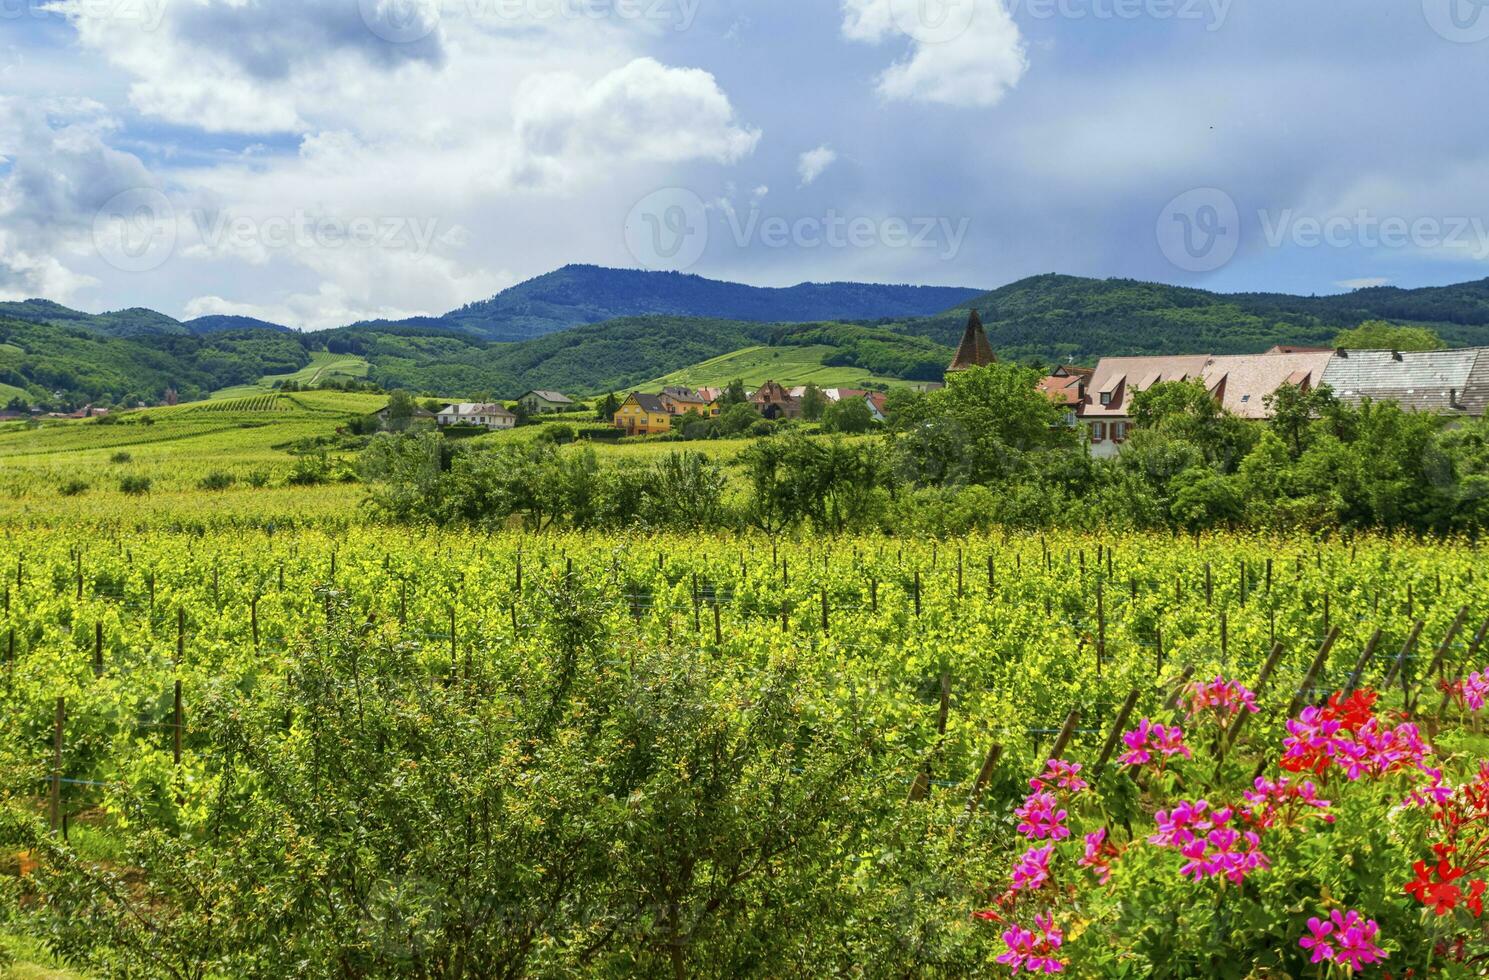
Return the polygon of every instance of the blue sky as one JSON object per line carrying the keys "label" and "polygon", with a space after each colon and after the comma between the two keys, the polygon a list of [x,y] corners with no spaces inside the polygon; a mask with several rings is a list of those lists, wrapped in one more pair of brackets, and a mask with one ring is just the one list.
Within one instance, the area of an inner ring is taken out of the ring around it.
{"label": "blue sky", "polygon": [[438,314],[569,262],[676,269],[771,286],[810,280],[861,280],[993,287],[1043,272],[1150,279],[1229,291],[1335,292],[1365,284],[1434,285],[1489,276],[1489,129],[1479,123],[1489,90],[1489,6],[1481,0],[331,0],[0,0],[0,299],[40,296],[92,311],[146,305],[178,317],[230,312],[315,328],[371,317]]}

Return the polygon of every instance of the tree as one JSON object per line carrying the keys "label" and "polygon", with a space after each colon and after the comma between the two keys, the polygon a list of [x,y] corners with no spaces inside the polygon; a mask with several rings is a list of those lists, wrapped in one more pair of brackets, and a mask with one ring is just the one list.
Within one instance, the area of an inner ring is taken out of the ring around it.
{"label": "tree", "polygon": [[1423,327],[1399,326],[1383,320],[1369,320],[1355,328],[1339,332],[1333,344],[1339,349],[1374,350],[1388,350],[1410,352],[1432,351],[1445,349],[1447,345],[1433,330]]}
{"label": "tree", "polygon": [[396,389],[390,393],[388,403],[384,411],[387,427],[394,431],[402,431],[407,429],[413,418],[418,407],[408,392],[400,389]]}
{"label": "tree", "polygon": [[1302,455],[1313,420],[1322,417],[1333,408],[1337,401],[1328,385],[1305,390],[1295,385],[1285,384],[1267,397],[1264,402],[1271,416],[1269,423],[1272,429],[1282,437],[1294,459]]}
{"label": "tree", "polygon": [[828,405],[826,397],[822,391],[814,384],[808,384],[801,398],[801,409],[803,418],[809,421],[819,421]]}
{"label": "tree", "polygon": [[1029,471],[1029,454],[1081,451],[1075,432],[1064,423],[1064,411],[1035,387],[1041,377],[1036,371],[1013,364],[1001,363],[951,374],[946,388],[921,396],[895,399],[895,418],[897,463],[910,482],[922,486],[941,483],[995,485]]}
{"label": "tree", "polygon": [[872,412],[867,402],[860,398],[853,398],[838,401],[828,406],[822,417],[823,432],[849,434],[862,434],[871,431],[875,423]]}
{"label": "tree", "polygon": [[744,383],[741,379],[734,379],[727,386],[721,398],[721,405],[726,406],[748,403],[749,399]]}
{"label": "tree", "polygon": [[693,529],[713,527],[717,524],[723,509],[723,494],[727,481],[722,468],[705,455],[695,452],[671,452],[652,467],[647,486],[647,495],[652,505],[652,515],[654,523],[671,524]]}
{"label": "tree", "polygon": [[1225,411],[1200,380],[1160,382],[1137,394],[1133,401],[1133,419],[1138,430],[1159,433],[1190,443],[1202,452],[1206,461],[1223,472],[1231,472],[1250,451],[1258,437],[1257,431],[1245,421]]}
{"label": "tree", "polygon": [[605,422],[613,422],[615,414],[619,409],[621,404],[614,392],[607,394],[600,404],[597,410],[597,420]]}
{"label": "tree", "polygon": [[747,434],[755,424],[761,422],[762,418],[753,405],[746,401],[730,404],[724,408],[715,421],[714,430],[720,438],[738,437]]}

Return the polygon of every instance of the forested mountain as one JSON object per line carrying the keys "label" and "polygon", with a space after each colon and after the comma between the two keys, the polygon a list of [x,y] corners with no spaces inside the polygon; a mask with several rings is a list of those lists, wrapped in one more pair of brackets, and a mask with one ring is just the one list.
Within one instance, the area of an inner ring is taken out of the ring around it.
{"label": "forested mountain", "polygon": [[257,381],[263,375],[296,371],[310,361],[308,351],[298,336],[263,330],[222,332],[203,338],[184,333],[128,337],[107,336],[88,329],[0,318],[0,385],[22,390],[28,403],[74,406],[106,397],[117,403],[158,402],[169,388],[177,390],[183,399],[202,397],[218,388]]}
{"label": "forested mountain", "polygon": [[1334,296],[1294,296],[1283,294],[1219,294],[1197,289],[1126,280],[1100,280],[1058,275],[1045,275],[1026,279],[972,299],[939,316],[885,324],[891,329],[951,344],[962,334],[968,310],[978,308],[995,349],[1004,358],[1090,362],[1104,355],[1190,353],[1242,353],[1259,351],[1278,343],[1328,346],[1339,331],[1373,318],[1431,327],[1452,346],[1489,345],[1489,280],[1425,289],[1372,288]]}
{"label": "forested mountain", "polygon": [[[1369,289],[1339,296],[1301,297],[1276,294],[1222,294],[1152,283],[1049,275],[1032,278],[965,300],[939,315],[916,319],[890,315],[853,323],[822,319],[773,324],[744,317],[624,316],[518,342],[494,342],[476,336],[451,319],[426,318],[399,324],[365,324],[305,334],[243,317],[205,317],[184,324],[145,309],[91,316],[43,301],[0,304],[0,402],[29,398],[35,403],[79,404],[106,396],[116,401],[158,401],[169,387],[187,398],[303,368],[316,350],[366,357],[371,382],[454,396],[511,398],[532,387],[556,388],[578,394],[619,390],[749,346],[828,347],[823,364],[861,368],[876,377],[923,381],[939,379],[972,308],[980,310],[996,352],[1006,360],[1094,362],[1100,355],[1257,352],[1277,343],[1328,345],[1341,330],[1375,318],[1431,327],[1453,346],[1489,344],[1489,280],[1427,290]],[[554,274],[558,296],[576,297],[580,281],[610,282],[610,271],[572,267]],[[720,284],[681,275],[673,283],[694,302]],[[585,307],[588,316],[618,301],[607,286]],[[536,300],[528,311],[543,322],[559,308]]]}
{"label": "forested mountain", "polygon": [[695,275],[571,265],[513,287],[487,300],[472,304],[443,316],[444,323],[490,340],[521,341],[585,324],[645,315],[703,317],[765,323],[919,317],[936,313],[980,294],[977,289],[849,283],[806,283],[787,288],[765,288],[706,279]]}

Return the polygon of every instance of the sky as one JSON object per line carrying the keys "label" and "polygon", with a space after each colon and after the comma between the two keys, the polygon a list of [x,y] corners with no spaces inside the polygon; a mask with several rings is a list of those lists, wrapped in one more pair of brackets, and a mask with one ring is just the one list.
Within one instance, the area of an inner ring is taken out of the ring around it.
{"label": "sky", "polygon": [[371,318],[438,315],[569,263],[673,270],[773,287],[808,281],[867,281],[994,288],[1042,272],[1152,280],[1226,291],[1338,292],[1370,285],[1431,286],[1489,277],[1489,0],[0,0],[0,299],[44,298],[94,312],[142,305],[180,318],[235,313],[313,330]]}

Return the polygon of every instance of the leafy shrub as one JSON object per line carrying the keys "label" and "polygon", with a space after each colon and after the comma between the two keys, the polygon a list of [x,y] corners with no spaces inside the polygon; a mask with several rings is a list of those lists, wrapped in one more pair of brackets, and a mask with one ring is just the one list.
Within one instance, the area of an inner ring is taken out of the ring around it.
{"label": "leafy shrub", "polygon": [[199,489],[206,491],[221,491],[231,488],[236,482],[236,477],[229,473],[221,471],[214,471],[202,479],[198,485]]}
{"label": "leafy shrub", "polygon": [[260,489],[268,485],[271,478],[269,472],[262,470],[254,470],[247,475],[245,481],[251,488]]}
{"label": "leafy shrub", "polygon": [[138,475],[130,475],[122,478],[119,483],[120,491],[128,495],[137,496],[148,494],[151,490],[152,482],[149,477]]}
{"label": "leafy shrub", "polygon": [[328,458],[323,452],[299,458],[287,480],[288,484],[294,486],[312,486],[329,482],[331,478],[331,466]]}
{"label": "leafy shrub", "polygon": [[129,452],[119,451],[111,455],[110,462],[114,464],[126,464],[132,461],[132,456]]}
{"label": "leafy shrub", "polygon": [[72,497],[81,495],[90,489],[89,483],[76,479],[65,482],[59,489],[59,493],[65,497]]}

